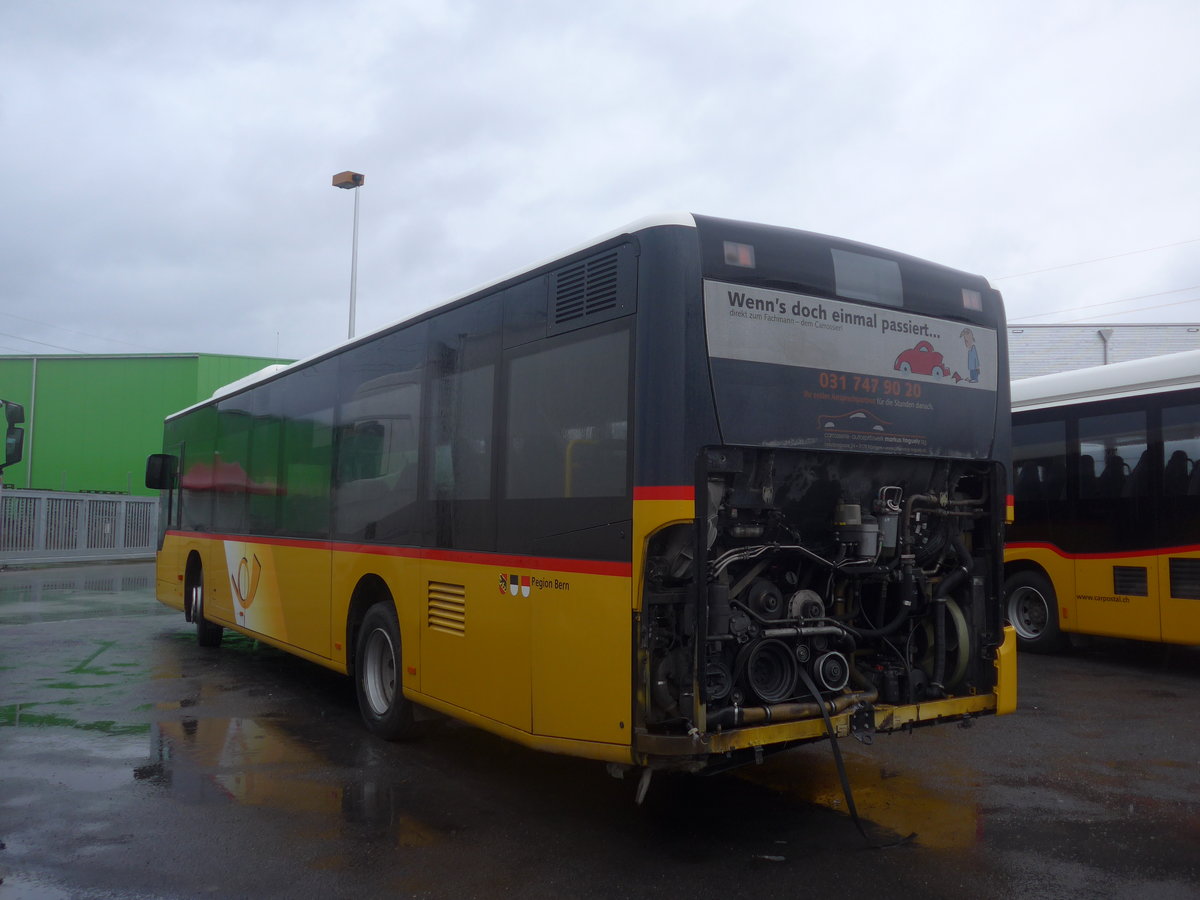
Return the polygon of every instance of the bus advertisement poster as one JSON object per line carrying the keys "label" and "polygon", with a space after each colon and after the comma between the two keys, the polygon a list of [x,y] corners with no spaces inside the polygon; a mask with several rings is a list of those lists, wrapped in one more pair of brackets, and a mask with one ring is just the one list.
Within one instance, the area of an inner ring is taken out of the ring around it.
{"label": "bus advertisement poster", "polygon": [[[997,332],[983,326],[912,314],[901,310],[709,281],[704,284],[707,338],[720,419],[726,439],[783,446],[925,455],[971,456],[989,453],[993,437],[998,363]],[[746,402],[747,391],[767,392],[774,412]]]}

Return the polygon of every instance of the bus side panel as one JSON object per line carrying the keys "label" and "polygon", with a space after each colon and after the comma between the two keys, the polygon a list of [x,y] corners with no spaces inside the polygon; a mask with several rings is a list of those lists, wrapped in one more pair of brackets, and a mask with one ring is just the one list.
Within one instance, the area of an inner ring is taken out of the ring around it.
{"label": "bus side panel", "polygon": [[1173,643],[1186,644],[1200,644],[1200,599],[1194,595],[1187,598],[1181,598],[1174,595],[1175,583],[1171,576],[1170,567],[1173,560],[1185,566],[1195,565],[1196,556],[1186,557],[1176,554],[1159,556],[1159,569],[1161,605],[1161,624],[1162,640]]}
{"label": "bus side panel", "polygon": [[[1078,610],[1078,629],[1085,633],[1157,641],[1162,638],[1158,597],[1157,563],[1154,556],[1146,557],[1096,558],[1079,558],[1075,560],[1075,576]],[[1144,572],[1144,587],[1125,586],[1125,591],[1119,592],[1117,568]]]}
{"label": "bus side panel", "polygon": [[534,573],[531,580],[533,732],[540,735],[610,743],[627,743],[631,740],[632,653],[631,581],[627,578],[574,573]]}
{"label": "bus side panel", "polygon": [[184,608],[184,577],[186,560],[189,548],[185,542],[176,536],[168,534],[164,539],[162,548],[156,555],[156,598],[160,603],[182,612]]}
{"label": "bus side panel", "polygon": [[[531,679],[530,596],[520,591],[520,572],[510,572],[500,566],[486,566],[427,558],[421,562],[421,579],[417,598],[420,622],[420,680],[422,692],[442,701],[527,732],[531,730]],[[515,594],[507,588],[512,575],[518,576],[518,588]]]}
{"label": "bus side panel", "polygon": [[[331,564],[329,548],[322,544],[263,543],[228,539],[219,542],[206,561],[205,580],[211,595],[206,595],[206,618],[221,624],[232,624],[326,659],[330,658],[329,595]],[[215,585],[208,569],[215,565],[221,574]]]}

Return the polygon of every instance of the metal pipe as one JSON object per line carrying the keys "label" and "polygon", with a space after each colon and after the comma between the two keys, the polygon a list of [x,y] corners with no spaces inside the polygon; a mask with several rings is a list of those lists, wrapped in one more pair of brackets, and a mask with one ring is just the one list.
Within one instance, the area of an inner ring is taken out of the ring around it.
{"label": "metal pipe", "polygon": [[815,717],[821,715],[823,708],[831,714],[838,714],[859,703],[874,703],[878,698],[878,689],[873,687],[865,690],[844,694],[822,701],[790,702],[751,707],[729,707],[708,718],[709,728],[718,728],[745,726]]}

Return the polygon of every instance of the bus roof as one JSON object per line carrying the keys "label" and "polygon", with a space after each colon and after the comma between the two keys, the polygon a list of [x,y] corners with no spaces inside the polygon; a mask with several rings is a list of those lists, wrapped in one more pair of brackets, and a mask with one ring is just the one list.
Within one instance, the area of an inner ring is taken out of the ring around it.
{"label": "bus roof", "polygon": [[1039,376],[1013,381],[1011,385],[1011,404],[1014,411],[1047,408],[1100,399],[1112,399],[1158,393],[1188,387],[1200,386],[1200,349]]}
{"label": "bus roof", "polygon": [[389,330],[411,319],[417,318],[435,309],[446,306],[533,271],[622,235],[635,233],[649,228],[672,225],[695,228],[696,220],[692,214],[675,212],[648,216],[634,221],[622,228],[618,228],[543,260],[510,273],[435,304],[412,314],[326,348],[317,353],[287,365],[272,365],[216,389],[208,400],[203,400],[170,414],[165,418],[170,419],[221,398],[238,392],[259,382],[268,380],[286,369],[302,366],[331,354],[342,348]]}

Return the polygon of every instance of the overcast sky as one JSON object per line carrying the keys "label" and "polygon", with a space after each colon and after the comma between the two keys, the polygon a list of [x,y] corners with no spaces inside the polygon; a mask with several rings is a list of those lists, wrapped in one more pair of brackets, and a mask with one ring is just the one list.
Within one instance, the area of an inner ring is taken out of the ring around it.
{"label": "overcast sky", "polygon": [[792,226],[881,245],[984,275],[1007,296],[1010,323],[1200,321],[1200,4],[1194,0],[1131,2],[754,2],[750,0],[536,0],[363,0],[359,2],[7,0],[0,16],[0,353],[191,351],[303,358],[346,337],[353,195],[330,186],[334,172],[362,171],[358,281],[358,333],[387,324],[649,214],[686,211]]}

